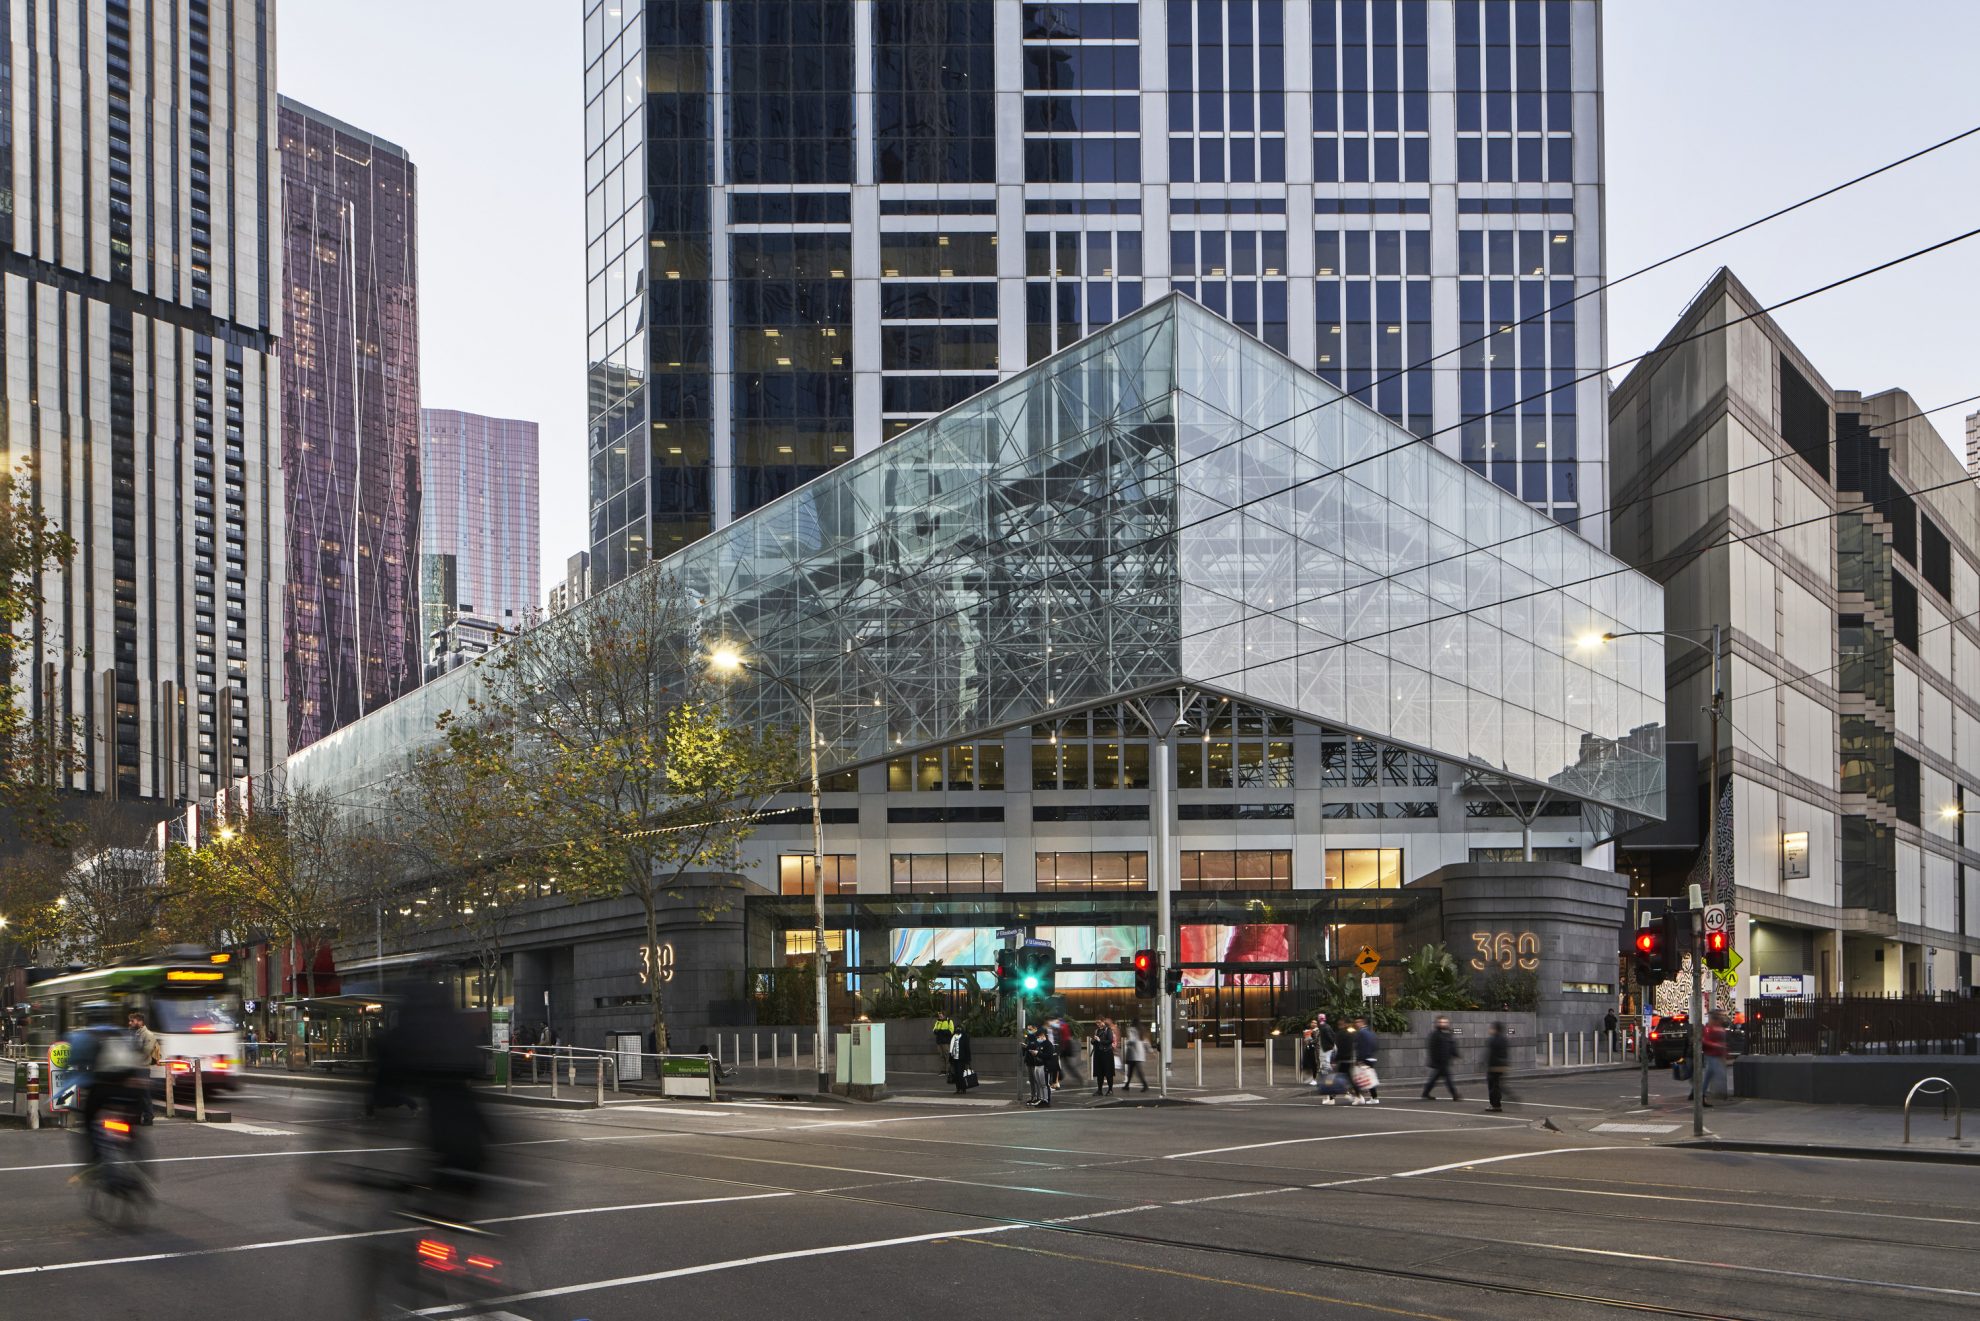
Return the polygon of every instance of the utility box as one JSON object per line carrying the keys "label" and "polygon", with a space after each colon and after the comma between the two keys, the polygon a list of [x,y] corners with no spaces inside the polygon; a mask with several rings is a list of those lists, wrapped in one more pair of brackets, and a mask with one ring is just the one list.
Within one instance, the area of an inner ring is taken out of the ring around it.
{"label": "utility box", "polygon": [[851,1032],[839,1032],[834,1034],[835,1041],[834,1060],[834,1082],[842,1087],[850,1081],[851,1041]]}
{"label": "utility box", "polygon": [[643,1036],[636,1032],[611,1033],[610,1048],[615,1057],[616,1075],[618,1081],[639,1081],[643,1079],[642,1062]]}
{"label": "utility box", "polygon": [[857,1022],[851,1025],[847,1041],[847,1081],[849,1085],[882,1086],[887,1082],[886,1056],[886,1028],[884,1023]]}

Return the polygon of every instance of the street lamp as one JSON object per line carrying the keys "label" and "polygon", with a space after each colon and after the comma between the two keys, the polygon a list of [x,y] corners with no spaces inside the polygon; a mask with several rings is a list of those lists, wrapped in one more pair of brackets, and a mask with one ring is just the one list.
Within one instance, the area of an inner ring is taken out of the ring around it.
{"label": "street lamp", "polygon": [[832,1075],[825,1062],[825,1043],[829,1038],[828,993],[824,885],[824,856],[816,690],[797,685],[760,663],[747,659],[731,647],[720,647],[708,655],[709,669],[723,675],[755,674],[778,685],[801,701],[806,712],[810,801],[813,833],[814,955],[816,1027],[815,1060],[818,1093],[825,1094],[831,1091]]}
{"label": "street lamp", "polygon": [[[1600,645],[1629,636],[1655,636],[1677,640],[1707,653],[1714,665],[1711,703],[1706,709],[1710,718],[1711,757],[1708,850],[1708,897],[1717,902],[1718,841],[1720,809],[1719,772],[1719,723],[1724,707],[1724,642],[1722,625],[1712,624],[1710,645],[1683,632],[1656,630],[1609,632],[1582,639],[1582,646]],[[1694,1136],[1704,1136],[1704,1080],[1702,1076],[1702,1042],[1705,1026],[1703,1011],[1703,971],[1698,929],[1703,915],[1694,913],[1691,959],[1691,1023],[1690,1046]],[[1639,1043],[1639,1057],[1644,1058],[1644,1045]]]}

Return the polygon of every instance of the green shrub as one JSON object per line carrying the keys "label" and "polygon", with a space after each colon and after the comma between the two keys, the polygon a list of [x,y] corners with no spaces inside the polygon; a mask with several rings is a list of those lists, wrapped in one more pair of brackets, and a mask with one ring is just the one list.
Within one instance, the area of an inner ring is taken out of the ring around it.
{"label": "green shrub", "polygon": [[1538,980],[1534,973],[1523,971],[1493,972],[1484,979],[1483,992],[1483,1007],[1501,1011],[1530,1012],[1538,1007]]}
{"label": "green shrub", "polygon": [[1467,978],[1454,958],[1443,945],[1426,945],[1402,961],[1402,986],[1395,1000],[1396,1007],[1403,1010],[1453,1011],[1474,1009],[1478,1004],[1470,992]]}

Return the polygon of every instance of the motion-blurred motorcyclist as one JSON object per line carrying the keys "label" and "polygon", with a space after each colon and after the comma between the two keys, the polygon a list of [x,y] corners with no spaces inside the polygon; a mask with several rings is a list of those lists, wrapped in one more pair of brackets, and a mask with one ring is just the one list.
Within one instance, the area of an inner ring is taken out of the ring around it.
{"label": "motion-blurred motorcyclist", "polygon": [[434,1165],[435,1186],[466,1192],[487,1169],[489,1128],[469,1084],[478,1075],[481,1061],[471,1023],[453,1007],[445,987],[430,978],[415,978],[404,987],[394,1024],[377,1038],[377,1069],[374,1081],[374,1104],[402,1104],[416,1099],[424,1104],[425,1143]]}
{"label": "motion-blurred motorcyclist", "polygon": [[81,1120],[78,1129],[83,1165],[93,1167],[100,1156],[97,1125],[103,1109],[114,1104],[126,1107],[134,1119],[140,1110],[134,1081],[141,1072],[148,1072],[138,1041],[121,1023],[117,1006],[107,1001],[95,1001],[82,1006],[83,1023],[64,1039],[69,1051],[65,1069],[78,1099],[74,1107]]}

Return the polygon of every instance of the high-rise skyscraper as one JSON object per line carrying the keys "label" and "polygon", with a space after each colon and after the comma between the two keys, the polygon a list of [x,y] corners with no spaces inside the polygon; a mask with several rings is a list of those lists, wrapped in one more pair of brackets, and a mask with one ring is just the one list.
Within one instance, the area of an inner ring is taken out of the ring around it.
{"label": "high-rise skyscraper", "polygon": [[1980,409],[1967,416],[1965,422],[1966,452],[1966,465],[1969,472],[1980,477]]}
{"label": "high-rise skyscraper", "polygon": [[1078,0],[1022,5],[983,0],[887,0],[826,6],[802,0],[594,0],[585,20],[591,537],[594,581],[609,582],[1171,290],[1181,290],[1568,523],[1579,520],[1582,490],[1606,490],[1606,416],[1600,378],[1564,385],[1601,364],[1603,343],[1599,18],[1594,0]]}
{"label": "high-rise skyscraper", "polygon": [[288,580],[284,619],[290,747],[299,749],[413,688],[421,679],[418,548],[420,505],[416,170],[402,148],[284,96],[278,112],[286,266],[284,335],[280,343]]}
{"label": "high-rise skyscraper", "polygon": [[472,616],[507,631],[523,627],[540,607],[538,425],[531,421],[492,417],[446,409],[421,410],[421,459],[425,481],[422,517],[423,588],[422,611],[423,645],[460,616]]}
{"label": "high-rise skyscraper", "polygon": [[93,794],[180,802],[282,761],[287,746],[280,667],[283,490],[273,337],[280,331],[283,256],[277,230],[273,4],[194,1],[158,8],[110,0],[98,5],[0,5],[0,236],[0,350],[7,466],[32,462],[41,505],[80,545],[74,562],[47,583],[44,666],[11,678],[37,716],[72,720],[79,734],[73,787]]}

